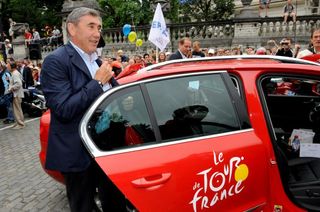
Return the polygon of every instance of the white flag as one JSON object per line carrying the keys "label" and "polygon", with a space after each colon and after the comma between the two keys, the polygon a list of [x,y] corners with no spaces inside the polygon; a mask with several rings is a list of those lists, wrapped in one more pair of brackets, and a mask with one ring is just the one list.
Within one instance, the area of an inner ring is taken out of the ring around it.
{"label": "white flag", "polygon": [[160,3],[158,3],[157,6],[154,17],[152,22],[151,27],[150,33],[148,39],[150,41],[155,45],[162,51],[164,50],[167,45],[170,41],[170,37],[169,32],[166,26],[165,20],[163,15]]}

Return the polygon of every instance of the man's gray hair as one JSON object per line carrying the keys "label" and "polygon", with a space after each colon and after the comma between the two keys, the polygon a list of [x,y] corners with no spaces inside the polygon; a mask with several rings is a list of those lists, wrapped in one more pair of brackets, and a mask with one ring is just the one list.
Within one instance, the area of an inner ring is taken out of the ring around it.
{"label": "man's gray hair", "polygon": [[68,16],[66,22],[66,27],[68,38],[69,36],[68,23],[72,23],[76,25],[77,24],[79,23],[81,17],[88,15],[95,17],[98,17],[102,22],[101,18],[100,13],[96,10],[90,8],[84,7],[78,7],[80,8],[75,8]]}

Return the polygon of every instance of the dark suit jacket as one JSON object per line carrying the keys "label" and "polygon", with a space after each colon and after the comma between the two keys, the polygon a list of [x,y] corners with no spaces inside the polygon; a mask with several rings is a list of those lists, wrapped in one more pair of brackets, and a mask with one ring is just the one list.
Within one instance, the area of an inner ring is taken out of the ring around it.
{"label": "dark suit jacket", "polygon": [[178,51],[174,52],[176,53],[171,54],[168,60],[174,60],[179,59],[183,59],[183,58],[180,52]]}
{"label": "dark suit jacket", "polygon": [[75,172],[82,171],[89,167],[92,159],[82,142],[78,130],[80,121],[88,108],[92,103],[103,91],[98,82],[92,78],[90,73],[85,63],[77,52],[69,42],[68,44],[59,48],[45,58],[42,68],[41,75],[41,82],[47,105],[51,111],[51,117],[46,162],[45,167],[50,170],[57,170],[63,172]]}
{"label": "dark suit jacket", "polygon": [[23,88],[28,88],[29,86],[33,86],[34,84],[34,82],[32,74],[32,69],[31,71],[30,67],[26,66],[24,66],[23,71]]}

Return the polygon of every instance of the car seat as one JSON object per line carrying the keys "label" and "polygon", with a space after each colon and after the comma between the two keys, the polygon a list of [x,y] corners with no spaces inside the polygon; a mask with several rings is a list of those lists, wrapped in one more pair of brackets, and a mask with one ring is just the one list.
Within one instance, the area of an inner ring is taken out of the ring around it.
{"label": "car seat", "polygon": [[287,192],[289,196],[296,200],[296,202],[302,206],[313,210],[320,211],[320,158],[302,157],[300,158],[288,159],[285,154],[283,150],[277,145],[277,150],[279,168],[281,173],[282,180],[286,190],[288,190],[291,192]]}

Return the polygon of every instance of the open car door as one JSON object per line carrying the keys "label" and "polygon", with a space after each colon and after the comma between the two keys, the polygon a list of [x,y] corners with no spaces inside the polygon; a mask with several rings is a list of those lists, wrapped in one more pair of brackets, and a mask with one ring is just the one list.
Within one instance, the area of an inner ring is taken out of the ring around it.
{"label": "open car door", "polygon": [[83,119],[80,128],[80,133],[86,147],[106,174],[136,208],[140,211],[199,211],[204,210],[213,211],[252,211],[266,209],[268,202],[268,162],[264,146],[251,127],[244,104],[236,90],[227,72],[223,71],[216,73],[209,72],[154,79],[121,86],[110,90],[100,97],[91,107]]}

